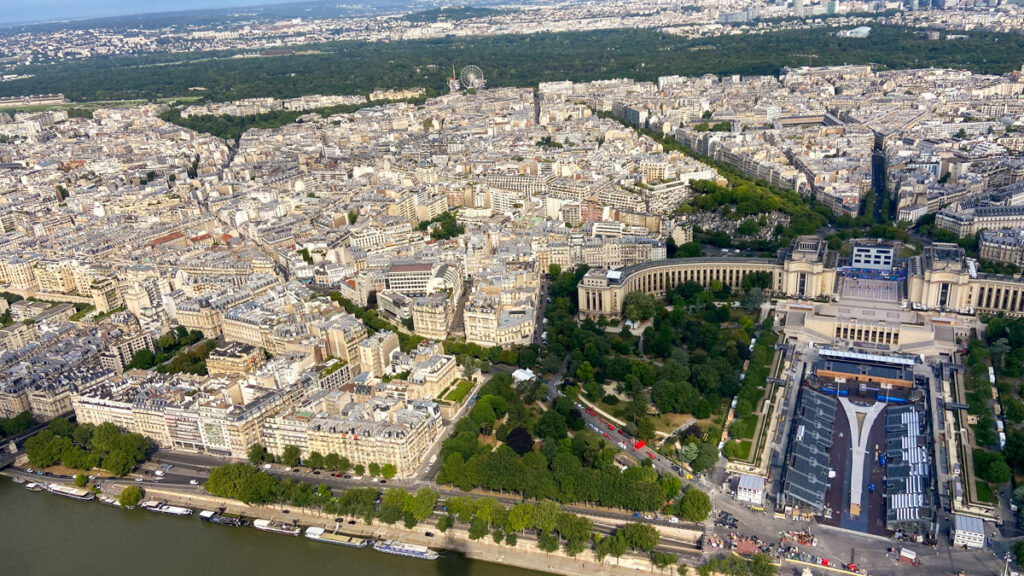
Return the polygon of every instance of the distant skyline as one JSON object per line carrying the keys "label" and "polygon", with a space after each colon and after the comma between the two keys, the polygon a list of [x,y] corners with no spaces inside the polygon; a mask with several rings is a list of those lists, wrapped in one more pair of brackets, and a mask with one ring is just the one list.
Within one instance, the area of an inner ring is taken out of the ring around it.
{"label": "distant skyline", "polygon": [[0,11],[0,25],[22,24],[66,20],[72,20],[153,13],[250,6],[287,3],[297,0],[0,0],[0,4],[4,9]]}

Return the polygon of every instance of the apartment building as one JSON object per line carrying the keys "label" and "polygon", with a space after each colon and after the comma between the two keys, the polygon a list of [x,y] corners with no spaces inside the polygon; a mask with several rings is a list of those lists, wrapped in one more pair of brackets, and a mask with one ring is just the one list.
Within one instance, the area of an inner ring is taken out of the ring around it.
{"label": "apartment building", "polygon": [[399,348],[399,340],[397,334],[389,330],[375,333],[359,343],[359,355],[362,371],[369,373],[371,377],[378,378],[384,376],[391,361],[392,352]]}
{"label": "apartment building", "polygon": [[100,359],[101,365],[105,368],[119,374],[123,371],[124,367],[129,364],[136,353],[144,349],[154,351],[152,338],[148,333],[140,332],[126,335],[111,343],[106,351],[101,354]]}

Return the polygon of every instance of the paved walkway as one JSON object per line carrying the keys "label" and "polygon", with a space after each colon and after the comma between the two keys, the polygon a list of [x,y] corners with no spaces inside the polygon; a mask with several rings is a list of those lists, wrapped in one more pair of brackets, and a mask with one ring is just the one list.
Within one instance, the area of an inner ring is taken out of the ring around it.
{"label": "paved walkway", "polygon": [[[867,444],[875,421],[879,415],[883,413],[886,405],[878,402],[869,407],[865,407],[853,404],[847,397],[840,397],[839,401],[846,415],[850,428],[852,451],[852,461],[850,469],[850,502],[851,514],[854,514],[854,506],[857,506],[855,515],[860,516],[863,489],[864,459],[868,451]],[[857,417],[858,413],[864,415],[863,421],[859,422]]]}

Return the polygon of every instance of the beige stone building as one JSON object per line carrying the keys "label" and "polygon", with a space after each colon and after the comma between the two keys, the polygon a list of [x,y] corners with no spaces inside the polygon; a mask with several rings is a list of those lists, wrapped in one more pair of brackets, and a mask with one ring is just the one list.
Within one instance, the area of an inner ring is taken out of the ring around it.
{"label": "beige stone building", "polygon": [[[827,300],[844,297],[836,290],[850,280],[843,277],[837,267],[837,255],[829,250],[822,239],[815,237],[800,237],[776,259],[730,258],[699,258],[663,260],[617,270],[590,269],[578,285],[581,317],[616,317],[621,314],[623,298],[631,291],[637,290],[660,297],[677,284],[693,281],[706,287],[716,280],[735,289],[741,286],[744,276],[753,273],[766,273],[770,278],[768,290],[775,295],[800,299]],[[1020,278],[980,273],[976,261],[966,257],[964,250],[955,244],[933,243],[921,255],[908,258],[903,271],[886,281],[895,283],[888,294],[892,301],[906,304],[914,310],[949,311],[964,314],[1005,314],[1009,316],[1024,316],[1024,282]],[[872,285],[868,278],[869,289],[882,290],[882,285]]]}
{"label": "beige stone building", "polygon": [[129,372],[122,377],[91,388],[74,398],[72,405],[79,423],[113,423],[125,431],[141,433],[150,437],[161,447],[245,458],[251,445],[262,440],[262,424],[273,414],[280,411],[286,397],[279,391],[247,386],[238,381],[165,376],[147,372]]}
{"label": "beige stone building", "polygon": [[448,336],[449,327],[453,314],[453,307],[446,296],[435,295],[413,298],[411,308],[414,332],[418,335],[431,340],[445,340]]}
{"label": "beige stone building", "polygon": [[366,402],[349,402],[340,407],[336,415],[328,412],[311,419],[308,426],[308,451],[317,451],[323,454],[336,453],[349,459],[352,464],[367,466],[371,463],[395,465],[399,477],[411,476],[422,462],[428,451],[440,437],[442,420],[437,405],[431,402],[373,398]]}
{"label": "beige stone building", "polygon": [[254,372],[262,365],[266,357],[262,349],[247,344],[232,342],[214,349],[207,358],[206,362],[208,374],[212,376],[222,375],[229,376],[240,376]]}
{"label": "beige stone building", "polygon": [[532,341],[536,326],[536,309],[532,299],[528,298],[505,304],[497,297],[479,293],[471,296],[464,309],[464,320],[466,340],[484,346],[502,346],[528,344]]}
{"label": "beige stone building", "polygon": [[383,376],[390,362],[390,358],[393,351],[399,349],[399,340],[397,334],[391,331],[380,331],[359,342],[359,355],[362,371],[367,372],[373,377],[378,378]]}
{"label": "beige stone building", "polygon": [[76,290],[74,267],[72,262],[64,260],[48,260],[37,261],[35,272],[40,291],[44,292],[66,294]]}
{"label": "beige stone building", "polygon": [[323,337],[326,343],[328,355],[341,359],[348,363],[353,373],[358,373],[360,369],[359,343],[367,337],[366,327],[356,317],[346,314],[341,314],[333,317],[325,324],[312,327],[313,331]]}

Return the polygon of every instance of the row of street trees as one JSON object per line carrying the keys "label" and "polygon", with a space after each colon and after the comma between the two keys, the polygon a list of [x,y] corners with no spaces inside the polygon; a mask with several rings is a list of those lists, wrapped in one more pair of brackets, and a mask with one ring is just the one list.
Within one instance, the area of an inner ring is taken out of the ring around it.
{"label": "row of street trees", "polygon": [[276,462],[292,468],[303,464],[314,470],[324,470],[337,473],[344,474],[351,470],[357,475],[361,475],[367,472],[374,477],[380,476],[386,479],[392,479],[397,473],[395,465],[390,463],[380,464],[372,462],[365,466],[358,464],[353,466],[349,459],[334,453],[324,455],[314,450],[306,459],[301,459],[301,450],[295,445],[286,445],[281,457],[276,457],[259,443],[254,443],[249,449],[247,454],[249,462],[255,466],[270,462]]}

